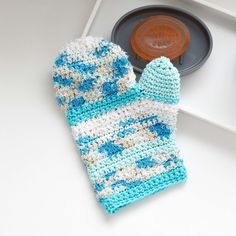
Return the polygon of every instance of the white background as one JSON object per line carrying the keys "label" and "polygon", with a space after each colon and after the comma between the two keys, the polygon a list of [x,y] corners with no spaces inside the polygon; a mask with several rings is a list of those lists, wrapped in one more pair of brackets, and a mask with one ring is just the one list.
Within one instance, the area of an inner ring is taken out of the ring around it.
{"label": "white background", "polygon": [[[57,106],[55,102],[51,79],[51,68],[58,51],[64,44],[80,35],[94,3],[92,0],[71,0],[67,1],[45,0],[38,1],[34,0],[8,1],[0,0],[0,106],[1,110],[0,127],[0,236],[29,236],[40,235],[44,236],[61,235],[159,235],[163,236],[174,235],[189,236],[202,235],[219,235],[235,236],[236,202],[236,144],[234,135],[221,130],[183,114],[179,115],[178,130],[178,142],[188,170],[189,178],[187,183],[172,188],[134,204],[113,216],[107,216],[96,201],[85,170],[80,159],[68,127],[62,113]],[[114,6],[118,5],[118,1],[114,1]]]}

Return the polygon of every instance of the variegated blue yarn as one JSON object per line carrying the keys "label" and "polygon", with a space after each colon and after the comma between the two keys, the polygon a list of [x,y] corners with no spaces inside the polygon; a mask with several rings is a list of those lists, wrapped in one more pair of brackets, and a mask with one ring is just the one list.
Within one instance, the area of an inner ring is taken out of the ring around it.
{"label": "variegated blue yarn", "polygon": [[175,134],[180,88],[180,81],[178,72],[167,58],[161,57],[149,63],[145,69],[138,84],[136,80],[132,67],[124,51],[119,46],[101,38],[85,37],[72,42],[60,53],[55,62],[53,73],[53,80],[56,93],[56,99],[59,105],[64,111],[71,129],[82,159],[87,169],[96,197],[109,213],[114,213],[129,204],[137,200],[160,191],[172,185],[186,180],[186,171],[175,140]]}

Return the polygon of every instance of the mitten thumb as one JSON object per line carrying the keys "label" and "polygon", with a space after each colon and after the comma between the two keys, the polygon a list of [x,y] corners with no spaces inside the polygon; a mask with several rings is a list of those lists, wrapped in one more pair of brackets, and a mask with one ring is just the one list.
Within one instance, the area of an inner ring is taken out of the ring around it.
{"label": "mitten thumb", "polygon": [[178,71],[173,65],[168,58],[164,57],[160,57],[152,61],[147,65],[142,74],[139,83],[140,88],[147,96],[164,103],[176,104],[179,102],[180,92],[180,79]]}

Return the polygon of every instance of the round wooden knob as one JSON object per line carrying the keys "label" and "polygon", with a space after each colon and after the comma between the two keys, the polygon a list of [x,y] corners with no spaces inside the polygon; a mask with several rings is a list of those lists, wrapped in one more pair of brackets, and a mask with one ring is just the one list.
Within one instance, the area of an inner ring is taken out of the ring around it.
{"label": "round wooden knob", "polygon": [[186,51],[189,46],[190,42],[190,34],[188,28],[179,20],[175,18],[170,16],[159,15],[157,16],[152,16],[147,18],[138,24],[134,29],[131,35],[131,44],[132,48],[136,55],[145,60],[150,61],[156,58],[161,56],[165,56],[172,60],[176,59],[182,55]]}

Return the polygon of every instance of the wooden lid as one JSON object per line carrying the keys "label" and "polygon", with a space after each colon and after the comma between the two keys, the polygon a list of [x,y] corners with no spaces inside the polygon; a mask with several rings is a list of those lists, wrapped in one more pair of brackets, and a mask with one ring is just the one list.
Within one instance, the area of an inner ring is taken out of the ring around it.
{"label": "wooden lid", "polygon": [[131,35],[131,45],[134,52],[140,57],[145,60],[150,61],[156,58],[161,56],[165,56],[172,60],[176,59],[180,56],[186,51],[189,46],[190,40],[190,34],[188,28],[179,20],[175,18],[170,16],[159,15],[149,17],[144,20],[135,27]]}

